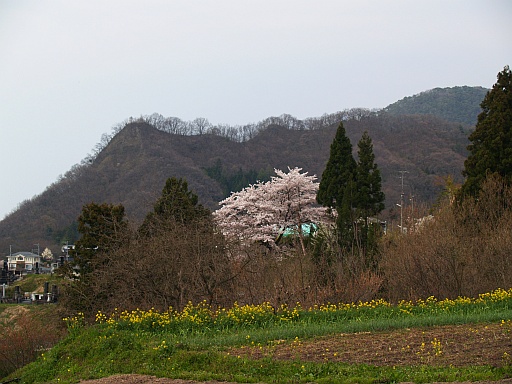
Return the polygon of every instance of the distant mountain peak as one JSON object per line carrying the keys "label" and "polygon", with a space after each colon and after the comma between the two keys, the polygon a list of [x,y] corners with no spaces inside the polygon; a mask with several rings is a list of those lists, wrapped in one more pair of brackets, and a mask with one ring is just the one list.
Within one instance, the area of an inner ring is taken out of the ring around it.
{"label": "distant mountain peak", "polygon": [[384,108],[384,111],[396,115],[407,115],[424,114],[435,115],[448,121],[473,126],[476,124],[478,114],[481,112],[480,105],[481,102],[489,90],[483,87],[455,86],[456,87],[438,88],[434,88],[415,95],[406,97]]}

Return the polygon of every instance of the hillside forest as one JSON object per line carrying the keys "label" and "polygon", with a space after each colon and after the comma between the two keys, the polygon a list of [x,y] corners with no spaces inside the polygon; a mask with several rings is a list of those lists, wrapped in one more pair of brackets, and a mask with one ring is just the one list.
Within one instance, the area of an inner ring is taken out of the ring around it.
{"label": "hillside forest", "polygon": [[357,108],[302,120],[286,114],[243,126],[213,125],[202,117],[188,122],[175,117],[165,118],[158,114],[129,119],[113,127],[111,133],[105,134],[89,155],[50,185],[43,193],[23,202],[0,222],[0,257],[7,255],[10,249],[14,252],[33,249],[33,244],[39,244],[41,249],[50,248],[57,255],[64,244],[73,244],[78,238],[77,219],[83,205],[92,202],[101,202],[124,205],[129,220],[140,223],[154,203],[167,179],[171,177],[185,178],[202,203],[212,211],[219,208],[219,202],[231,193],[259,180],[266,181],[274,174],[274,169],[285,170],[298,167],[320,179],[328,159],[330,146],[340,121],[344,124],[347,135],[353,145],[353,154],[357,157],[356,144],[366,130],[372,139],[375,161],[380,169],[386,209],[381,213],[381,219],[387,222],[390,228],[398,224],[400,213],[396,204],[409,205],[415,217],[421,217],[425,208],[435,203],[448,177],[457,183],[463,182],[462,169],[467,154],[468,136],[476,119],[475,110],[480,110],[479,104],[487,90],[477,87],[454,87],[421,93],[393,104],[384,110],[372,110]]}

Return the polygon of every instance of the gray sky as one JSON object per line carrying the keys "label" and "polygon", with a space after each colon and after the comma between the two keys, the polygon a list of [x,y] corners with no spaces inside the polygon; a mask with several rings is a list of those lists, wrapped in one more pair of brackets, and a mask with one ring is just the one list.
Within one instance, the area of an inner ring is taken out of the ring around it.
{"label": "gray sky", "polygon": [[214,124],[246,124],[287,113],[301,119],[355,107],[382,108],[400,99],[432,88],[463,85],[491,87],[505,65],[512,65],[511,24],[512,2],[508,0],[350,0],[74,0],[0,0],[0,220],[23,201],[41,193],[62,174],[86,157],[104,133],[110,133],[112,126],[128,118],[156,113],[188,120],[204,117]]}

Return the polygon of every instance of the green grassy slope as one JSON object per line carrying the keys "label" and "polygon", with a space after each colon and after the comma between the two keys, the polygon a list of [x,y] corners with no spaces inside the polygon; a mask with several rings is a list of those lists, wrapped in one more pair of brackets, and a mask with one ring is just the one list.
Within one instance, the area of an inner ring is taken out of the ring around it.
{"label": "green grassy slope", "polygon": [[[122,373],[134,373],[173,378],[246,382],[334,382],[365,382],[370,383],[497,380],[512,376],[512,361],[508,359],[512,327],[512,290],[504,291],[500,290],[472,300],[463,298],[456,300],[432,300],[394,305],[381,301],[367,303],[328,305],[306,310],[301,308],[272,308],[266,304],[255,306],[238,306],[229,309],[215,310],[204,304],[190,305],[181,313],[171,312],[161,313],[153,311],[118,312],[111,315],[98,314],[96,324],[86,326],[81,315],[67,319],[69,335],[51,350],[42,352],[37,360],[7,378],[19,377],[22,383],[77,382],[81,379],[94,379]],[[421,360],[420,364],[369,364],[350,364],[334,358],[330,359],[306,358],[298,354],[279,359],[275,351],[282,347],[291,350],[300,343],[324,342],[340,339],[340,335],[371,332],[376,337],[401,334],[390,331],[400,329],[416,329],[420,335],[426,328],[450,324],[466,324],[467,330],[476,333],[477,325],[483,323],[492,325],[497,339],[501,339],[501,360],[489,360],[489,364],[443,364],[435,357],[442,354],[445,345],[433,343],[429,350],[423,345],[415,354],[423,353],[428,360]]]}

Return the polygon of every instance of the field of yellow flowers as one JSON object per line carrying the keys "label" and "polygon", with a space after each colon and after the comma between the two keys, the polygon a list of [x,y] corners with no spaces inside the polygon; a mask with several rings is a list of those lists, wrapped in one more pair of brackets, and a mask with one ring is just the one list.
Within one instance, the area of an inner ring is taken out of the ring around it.
{"label": "field of yellow flowers", "polygon": [[[182,311],[177,311],[170,308],[162,313],[154,309],[125,311],[117,310],[109,314],[98,312],[95,319],[97,324],[103,324],[116,329],[184,334],[209,332],[213,330],[220,331],[235,329],[251,329],[290,324],[309,324],[363,322],[394,319],[400,322],[410,319],[431,317],[443,315],[451,317],[456,316],[464,317],[466,313],[488,312],[489,307],[508,309],[512,304],[512,288],[508,290],[500,289],[480,295],[476,298],[459,297],[453,300],[449,299],[439,300],[432,296],[425,300],[409,301],[400,301],[396,306],[382,299],[365,302],[315,305],[309,308],[303,308],[299,302],[292,308],[285,305],[276,308],[267,302],[257,305],[252,304],[240,305],[236,303],[230,308],[215,308],[203,301],[197,304],[188,303]],[[79,314],[75,317],[66,319],[69,328],[80,327],[83,322],[83,315]]]}
{"label": "field of yellow flowers", "polygon": [[125,373],[171,378],[241,382],[292,382],[321,382],[325,383],[356,382],[374,383],[501,380],[512,377],[512,290],[499,289],[476,297],[439,300],[433,297],[413,302],[405,301],[394,304],[381,300],[353,303],[331,303],[305,308],[300,305],[275,307],[269,304],[236,304],[229,308],[216,308],[204,302],[187,305],[181,312],[170,308],[166,311],[136,309],[130,311],[118,309],[110,313],[98,312],[92,324],[87,324],[82,313],[65,319],[70,333],[67,338],[24,369],[20,374],[25,382],[74,382],[78,379],[97,379]]}

